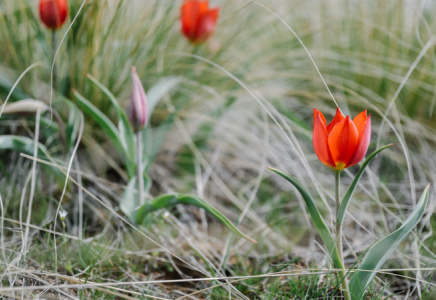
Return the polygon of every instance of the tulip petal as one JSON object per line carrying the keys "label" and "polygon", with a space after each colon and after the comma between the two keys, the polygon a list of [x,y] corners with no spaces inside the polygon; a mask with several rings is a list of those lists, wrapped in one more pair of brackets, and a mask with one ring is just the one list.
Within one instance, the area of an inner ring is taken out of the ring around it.
{"label": "tulip petal", "polygon": [[347,116],[345,119],[335,125],[331,131],[328,136],[328,146],[330,150],[335,166],[337,170],[341,170],[345,168],[353,155],[355,153],[359,137],[358,132],[355,125]]}
{"label": "tulip petal", "polygon": [[210,9],[208,0],[203,1],[195,0],[185,0],[181,8],[181,12],[182,32],[191,42],[195,43],[204,41],[208,38],[213,34],[218,17],[219,12],[219,8]]}
{"label": "tulip petal", "polygon": [[197,26],[198,21],[200,14],[200,7],[199,2],[195,1],[188,1],[184,2],[181,8],[181,13],[182,31],[187,38],[191,39],[191,40],[195,38],[195,33]]}
{"label": "tulip petal", "polygon": [[327,126],[327,123],[325,118],[323,114],[315,108],[314,109],[314,115],[313,113],[314,117],[313,116],[314,126],[315,124],[317,115],[319,114],[321,118],[321,119],[325,126]]}
{"label": "tulip petal", "polygon": [[142,84],[139,77],[136,72],[136,67],[131,67],[132,86],[131,101],[130,105],[129,114],[129,118],[133,127],[135,131],[137,131],[143,128],[147,122],[148,118],[148,109],[147,98]]}
{"label": "tulip petal", "polygon": [[344,120],[344,117],[342,113],[339,108],[338,106],[336,112],[336,113],[331,123],[327,126],[327,130],[328,134],[330,134],[334,126],[343,120]]}
{"label": "tulip petal", "polygon": [[358,114],[353,120],[354,123],[359,133],[359,137],[363,129],[363,127],[365,123],[367,120],[367,110],[364,110],[364,111]]}
{"label": "tulip petal", "polygon": [[359,140],[357,145],[356,150],[353,156],[348,163],[346,167],[350,167],[357,164],[358,163],[363,159],[367,151],[369,145],[371,134],[371,116],[370,114],[367,118],[366,122],[362,125],[362,129],[359,133]]}
{"label": "tulip petal", "polygon": [[68,5],[67,0],[40,0],[39,5],[39,10],[40,18],[44,25],[53,30],[60,28],[64,23],[67,17],[68,11]]}
{"label": "tulip petal", "polygon": [[202,1],[198,2],[199,8],[199,15],[200,17],[207,13],[208,11],[208,0],[206,1]]}
{"label": "tulip petal", "polygon": [[313,133],[313,146],[316,154],[321,162],[330,167],[334,168],[336,167],[329,149],[327,131],[326,127],[325,122],[322,118],[322,114],[315,111],[316,118],[315,119]]}
{"label": "tulip petal", "polygon": [[200,41],[205,40],[214,32],[215,27],[218,17],[219,10],[220,9],[217,8],[210,10],[201,16],[200,20],[199,21],[196,33],[196,41]]}

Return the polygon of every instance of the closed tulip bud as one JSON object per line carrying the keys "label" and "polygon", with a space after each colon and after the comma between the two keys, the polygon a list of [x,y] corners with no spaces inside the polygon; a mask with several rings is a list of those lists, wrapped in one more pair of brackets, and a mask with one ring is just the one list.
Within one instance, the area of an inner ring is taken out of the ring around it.
{"label": "closed tulip bud", "polygon": [[39,10],[40,18],[43,24],[50,29],[55,30],[60,28],[65,23],[68,13],[68,4],[67,0],[40,0],[39,5]]}
{"label": "closed tulip bud", "polygon": [[185,0],[181,8],[181,15],[182,33],[193,43],[197,43],[202,42],[209,38],[213,33],[215,29],[219,13],[219,7],[211,9],[209,7],[208,0],[204,1],[192,0]]}
{"label": "closed tulip bud", "polygon": [[132,82],[132,88],[130,105],[129,114],[129,119],[135,132],[137,132],[144,128],[148,120],[148,109],[147,98],[142,84],[139,77],[136,72],[136,68],[132,66],[131,70]]}
{"label": "closed tulip bud", "polygon": [[371,132],[371,117],[367,115],[367,110],[360,113],[352,120],[348,116],[344,117],[338,107],[335,116],[331,123],[327,125],[326,120],[322,113],[315,109],[314,112],[313,146],[319,160],[332,169],[339,171],[357,164],[363,159],[367,151],[369,145]]}

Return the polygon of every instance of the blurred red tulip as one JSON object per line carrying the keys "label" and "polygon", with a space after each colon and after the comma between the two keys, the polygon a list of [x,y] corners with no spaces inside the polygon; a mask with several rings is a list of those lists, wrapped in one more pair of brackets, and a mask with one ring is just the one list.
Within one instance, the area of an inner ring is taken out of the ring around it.
{"label": "blurred red tulip", "polygon": [[191,42],[195,43],[202,42],[209,38],[214,32],[219,13],[219,9],[218,7],[211,9],[209,7],[208,0],[204,1],[192,0],[185,0],[181,8],[181,14],[182,32]]}
{"label": "blurred red tulip", "polygon": [[367,114],[367,110],[363,111],[352,120],[348,116],[344,117],[338,107],[336,113],[331,123],[327,125],[326,120],[322,113],[315,109],[314,111],[313,145],[316,154],[321,162],[337,171],[343,170],[360,162],[366,154],[370,139],[371,131],[371,118]]}
{"label": "blurred red tulip", "polygon": [[129,119],[135,132],[142,130],[146,124],[148,120],[148,107],[147,98],[142,84],[139,77],[136,72],[136,68],[132,66],[131,68],[132,86],[131,99],[129,113]]}
{"label": "blurred red tulip", "polygon": [[59,29],[65,23],[68,13],[68,4],[67,0],[40,0],[39,5],[39,10],[40,18],[42,22],[47,28],[54,30]]}

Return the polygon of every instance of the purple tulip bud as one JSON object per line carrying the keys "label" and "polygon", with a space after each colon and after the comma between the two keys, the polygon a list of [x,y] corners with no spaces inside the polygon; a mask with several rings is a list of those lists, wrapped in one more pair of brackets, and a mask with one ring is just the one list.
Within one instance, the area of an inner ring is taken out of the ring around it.
{"label": "purple tulip bud", "polygon": [[136,72],[136,67],[132,66],[131,70],[132,82],[132,89],[130,106],[129,113],[129,119],[132,125],[135,132],[141,131],[146,124],[148,120],[148,111],[147,98],[143,87],[139,77]]}

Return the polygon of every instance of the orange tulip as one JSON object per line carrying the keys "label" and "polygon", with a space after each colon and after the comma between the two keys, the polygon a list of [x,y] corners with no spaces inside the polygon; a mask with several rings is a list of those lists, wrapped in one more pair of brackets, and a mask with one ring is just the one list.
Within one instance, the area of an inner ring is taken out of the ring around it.
{"label": "orange tulip", "polygon": [[68,4],[67,0],[40,0],[39,5],[39,10],[40,18],[43,24],[50,29],[54,30],[58,29],[65,23],[68,13]]}
{"label": "orange tulip", "polygon": [[331,123],[327,125],[324,115],[316,109],[314,110],[313,144],[315,152],[322,163],[335,170],[339,171],[357,164],[361,161],[366,154],[370,139],[371,131],[371,115],[367,116],[367,110],[360,113],[352,120],[348,116],[344,117],[338,107],[336,113]]}
{"label": "orange tulip", "polygon": [[192,0],[185,0],[181,8],[181,16],[182,32],[191,42],[195,43],[202,42],[209,38],[214,32],[219,13],[219,9],[218,7],[211,9],[209,7],[208,0],[204,1]]}

